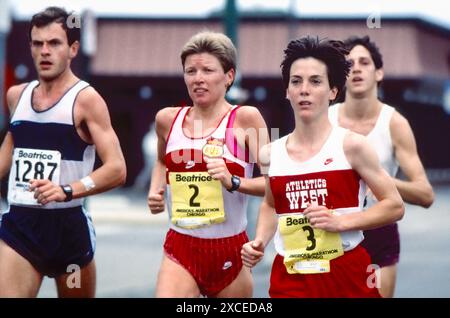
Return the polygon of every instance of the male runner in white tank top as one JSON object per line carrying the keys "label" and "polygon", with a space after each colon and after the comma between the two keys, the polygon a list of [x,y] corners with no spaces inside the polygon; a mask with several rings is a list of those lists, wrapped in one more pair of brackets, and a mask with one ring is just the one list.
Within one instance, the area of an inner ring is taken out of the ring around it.
{"label": "male runner in white tank top", "polygon": [[[351,37],[345,41],[346,46],[349,51],[348,60],[353,64],[346,85],[345,103],[331,106],[329,112],[330,121],[335,125],[342,126],[360,134],[365,135],[376,151],[383,169],[392,177],[400,194],[405,202],[422,206],[427,208],[433,203],[434,194],[419,157],[413,132],[407,120],[392,107],[382,103],[378,98],[378,88],[384,76],[382,56],[377,46],[367,37]],[[377,264],[380,268],[378,275],[380,294],[384,297],[393,297],[395,288],[397,263],[399,262],[400,250],[400,239],[397,222],[364,232],[365,239],[362,243],[371,257],[373,264]],[[377,200],[369,189],[366,199],[366,208],[372,206]],[[399,166],[407,179],[405,180],[396,178]]]}
{"label": "male runner in white tank top", "polygon": [[[8,132],[2,144],[0,152],[0,177],[4,177],[10,168],[8,196],[9,208],[3,215],[0,231],[0,297],[33,297],[37,295],[44,276],[55,278],[59,297],[95,297],[96,271],[94,258],[95,244],[95,235],[91,218],[83,206],[83,197],[111,189],[124,183],[126,175],[126,168],[118,139],[111,125],[107,106],[102,98],[91,86],[74,75],[70,67],[71,60],[76,57],[80,43],[80,29],[67,26],[69,14],[62,8],[50,7],[32,17],[30,28],[30,41],[31,53],[38,75],[38,81],[11,87],[7,94],[7,102],[12,116]],[[93,171],[96,150],[103,164]],[[68,283],[71,274],[80,277],[74,285]]]}

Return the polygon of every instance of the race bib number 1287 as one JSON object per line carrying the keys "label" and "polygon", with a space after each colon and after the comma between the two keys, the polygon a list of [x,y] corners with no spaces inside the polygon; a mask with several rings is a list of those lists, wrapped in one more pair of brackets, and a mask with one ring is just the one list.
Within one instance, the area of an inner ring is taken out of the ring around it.
{"label": "race bib number 1287", "polygon": [[29,191],[29,181],[33,179],[46,179],[50,180],[54,183],[59,184],[60,177],[61,154],[59,151],[43,150],[20,148],[15,148],[14,150],[9,189],[9,200],[11,204],[37,205],[38,203],[34,197],[34,193]]}

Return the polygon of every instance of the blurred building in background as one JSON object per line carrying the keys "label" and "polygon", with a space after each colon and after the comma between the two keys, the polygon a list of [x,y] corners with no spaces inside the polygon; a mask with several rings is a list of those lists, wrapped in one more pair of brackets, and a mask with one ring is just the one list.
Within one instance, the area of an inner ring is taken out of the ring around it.
{"label": "blurred building in background", "polygon": [[[242,78],[240,84],[248,94],[246,104],[258,106],[269,126],[280,129],[280,137],[291,130],[294,124],[291,109],[286,100],[281,78],[280,65],[284,48],[290,39],[307,35],[339,39],[344,39],[352,35],[369,35],[379,46],[383,55],[385,68],[385,79],[382,86],[383,100],[394,106],[408,118],[414,131],[420,155],[426,167],[430,169],[450,169],[450,148],[445,140],[450,134],[450,29],[415,18],[384,18],[374,27],[365,19],[298,18],[280,11],[266,12],[240,12],[238,29],[239,65]],[[158,110],[164,107],[190,104],[183,80],[182,68],[179,55],[182,45],[195,33],[204,29],[224,32],[222,12],[218,12],[205,19],[191,18],[106,18],[89,16],[89,33],[84,32],[84,36],[89,36],[89,47],[73,63],[74,72],[91,83],[105,99],[110,109],[113,125],[120,139],[128,167],[128,185],[132,185],[144,165],[141,143]],[[7,40],[7,85],[28,81],[35,78],[28,42],[28,22],[13,21]]]}

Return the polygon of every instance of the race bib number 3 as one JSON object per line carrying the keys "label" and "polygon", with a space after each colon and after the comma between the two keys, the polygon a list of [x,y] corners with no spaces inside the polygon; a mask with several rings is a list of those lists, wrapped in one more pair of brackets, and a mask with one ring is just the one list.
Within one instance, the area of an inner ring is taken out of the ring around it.
{"label": "race bib number 3", "polygon": [[172,172],[168,174],[171,188],[172,206],[172,223],[180,227],[187,228],[196,228],[206,226],[217,223],[221,223],[225,221],[225,216],[223,199],[221,182],[213,179],[207,172]]}
{"label": "race bib number 3", "polygon": [[34,205],[39,205],[34,197],[34,192],[29,191],[30,180],[35,179],[46,179],[51,180],[53,183],[60,184],[60,175],[61,155],[59,151],[42,150],[22,148],[14,148],[13,159],[9,188],[9,201],[11,204]]}
{"label": "race bib number 3", "polygon": [[283,240],[285,250],[284,263],[289,274],[299,273],[306,274],[330,272],[329,261],[344,254],[339,233],[334,233],[312,228],[307,218],[302,215],[290,215],[279,217],[279,231]]}

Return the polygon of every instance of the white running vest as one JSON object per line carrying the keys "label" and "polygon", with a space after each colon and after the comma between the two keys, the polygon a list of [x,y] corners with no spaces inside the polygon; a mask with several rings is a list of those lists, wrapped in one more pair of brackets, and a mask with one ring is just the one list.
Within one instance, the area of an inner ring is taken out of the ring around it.
{"label": "white running vest", "polygon": [[[399,167],[398,161],[396,160],[392,143],[390,128],[390,122],[395,109],[387,104],[383,104],[375,125],[366,137],[371,145],[374,147],[380,161],[382,167],[391,177],[395,177],[398,171]],[[337,103],[329,108],[329,119],[333,126],[338,126],[338,118],[339,110],[343,104]],[[377,202],[376,197],[372,194],[367,197],[367,203],[366,208],[369,208]]]}
{"label": "white running vest", "polygon": [[90,85],[80,80],[72,87],[51,107],[44,111],[36,111],[32,105],[32,97],[34,88],[38,86],[39,81],[33,81],[28,84],[22,93],[15,111],[11,119],[9,129],[14,141],[14,154],[9,179],[8,201],[10,205],[22,205],[45,209],[66,208],[79,206],[83,204],[83,198],[73,200],[69,202],[52,202],[43,206],[23,203],[29,201],[20,199],[30,179],[51,179],[58,184],[69,184],[86,176],[92,172],[95,159],[95,146],[86,143],[79,136],[74,125],[73,110],[76,98],[79,92]]}

